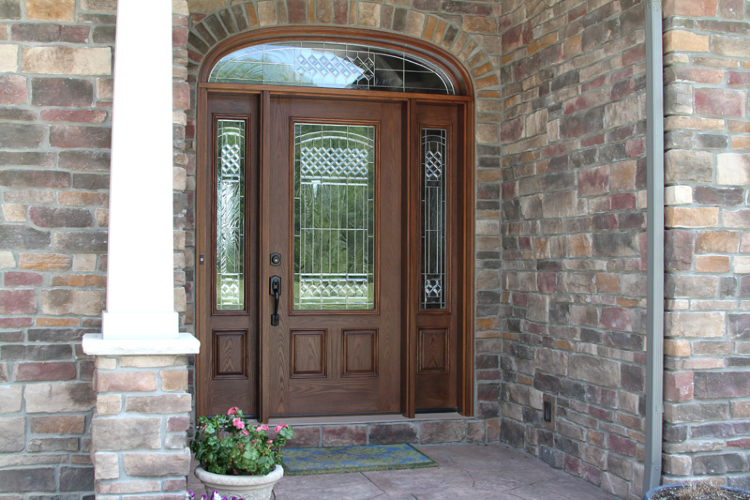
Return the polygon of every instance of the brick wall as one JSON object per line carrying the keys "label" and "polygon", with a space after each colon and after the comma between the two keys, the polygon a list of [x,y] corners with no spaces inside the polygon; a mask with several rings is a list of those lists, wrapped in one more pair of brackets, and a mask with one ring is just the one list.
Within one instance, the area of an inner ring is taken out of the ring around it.
{"label": "brick wall", "polygon": [[[501,2],[502,60],[501,74],[504,120],[501,128],[502,160],[502,356],[482,355],[483,365],[500,366],[502,423],[500,440],[529,452],[620,497],[635,497],[641,489],[644,456],[645,302],[646,291],[645,254],[645,10],[636,0],[532,2],[516,1]],[[553,407],[551,423],[543,420],[544,401]]]}
{"label": "brick wall", "polygon": [[[113,54],[116,0],[2,0],[0,8],[0,493],[64,493],[68,499],[91,495],[94,488],[94,474],[90,456],[90,426],[95,399],[92,387],[93,361],[81,352],[80,341],[82,334],[99,331],[105,299]],[[175,244],[175,296],[184,329],[191,330],[192,314],[186,309],[192,277],[186,266],[192,266],[191,197],[185,193],[190,158],[182,149],[186,126],[184,109],[190,107],[186,76],[186,49],[175,49]],[[175,0],[175,45],[179,47],[180,34],[187,30],[187,1]],[[133,203],[146,203],[134,196]],[[133,256],[135,261],[149,256]]]}
{"label": "brick wall", "polygon": [[672,1],[665,3],[666,165],[666,240],[667,294],[664,453],[664,471],[667,482],[707,476],[721,483],[750,489],[750,374],[750,313],[750,275],[750,212],[747,208],[750,179],[750,112],[748,105],[750,82],[750,3],[736,0],[711,0],[702,2]]}

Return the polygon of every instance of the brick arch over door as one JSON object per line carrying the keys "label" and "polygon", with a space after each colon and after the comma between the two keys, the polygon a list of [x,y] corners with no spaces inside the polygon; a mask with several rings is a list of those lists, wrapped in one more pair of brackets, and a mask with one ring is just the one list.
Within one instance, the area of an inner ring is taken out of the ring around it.
{"label": "brick arch over door", "polygon": [[[462,66],[475,92],[490,89],[488,97],[499,98],[499,78],[490,55],[472,33],[435,15],[418,11],[404,6],[398,6],[381,3],[338,0],[266,0],[262,1],[239,3],[210,13],[190,12],[191,25],[186,39],[188,52],[190,74],[196,74],[205,54],[221,42],[238,34],[257,29],[296,25],[321,27],[342,26],[395,34],[417,39],[449,52]],[[194,2],[195,9],[207,4],[215,5],[222,2]]]}

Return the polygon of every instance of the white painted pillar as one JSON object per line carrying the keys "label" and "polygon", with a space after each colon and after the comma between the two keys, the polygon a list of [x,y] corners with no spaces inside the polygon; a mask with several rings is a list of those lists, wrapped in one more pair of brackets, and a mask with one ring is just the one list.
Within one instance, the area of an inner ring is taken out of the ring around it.
{"label": "white painted pillar", "polygon": [[118,2],[114,76],[114,95],[108,251],[107,298],[106,310],[103,314],[102,334],[85,335],[83,341],[84,352],[95,355],[177,353],[198,353],[199,343],[191,334],[179,333],[179,319],[174,307],[173,258],[173,230],[172,45],[172,2],[168,0],[128,0]]}
{"label": "white painted pillar", "polygon": [[168,0],[130,0],[118,2],[114,79],[114,88],[107,289],[107,308],[103,315],[103,339],[177,339],[179,330],[178,316],[174,309],[173,260],[173,215],[172,70],[172,2]]}

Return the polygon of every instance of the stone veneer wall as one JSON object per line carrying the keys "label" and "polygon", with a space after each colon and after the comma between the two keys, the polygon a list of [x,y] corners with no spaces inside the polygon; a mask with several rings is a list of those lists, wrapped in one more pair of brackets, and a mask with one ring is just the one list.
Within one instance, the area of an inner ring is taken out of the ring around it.
{"label": "stone veneer wall", "polygon": [[750,217],[749,202],[750,170],[750,2],[738,0],[675,1],[665,4],[666,164],[666,240],[667,294],[664,453],[664,479],[671,482],[706,476],[720,483],[750,489],[750,312]]}
{"label": "stone veneer wall", "polygon": [[[646,308],[645,158],[645,9],[638,0],[577,0],[532,2],[511,0],[501,2],[502,58],[501,74],[504,121],[501,128],[502,158],[502,277],[503,294],[501,356],[482,354],[478,365],[496,370],[499,362],[503,384],[500,396],[502,420],[501,440],[540,457],[552,466],[563,469],[622,498],[637,498],[642,486],[645,434],[644,404]],[[552,404],[552,422],[543,421],[543,402]]]}
{"label": "stone veneer wall", "polygon": [[[81,335],[100,330],[105,297],[112,84],[116,0],[1,0],[0,5],[0,365],[0,498],[22,498],[24,494],[61,494],[67,499],[90,497],[94,489],[90,429],[95,399],[92,384],[94,361],[81,352]],[[187,308],[193,267],[192,240],[192,196],[186,192],[192,156],[184,150],[189,96],[186,65],[187,1],[173,0],[175,53],[174,175],[175,185],[175,298],[184,330],[192,330],[192,311]],[[134,194],[133,203],[148,203]],[[133,256],[134,263],[149,256]]]}

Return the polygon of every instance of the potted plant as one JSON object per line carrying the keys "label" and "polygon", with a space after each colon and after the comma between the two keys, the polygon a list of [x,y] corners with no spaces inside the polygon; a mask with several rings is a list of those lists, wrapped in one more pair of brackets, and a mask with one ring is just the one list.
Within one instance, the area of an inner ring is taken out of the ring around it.
{"label": "potted plant", "polygon": [[648,491],[644,496],[644,500],[750,500],[750,492],[740,489],[723,486],[719,486],[703,482],[689,482],[689,483],[665,485],[656,487]]}
{"label": "potted plant", "polygon": [[199,464],[194,473],[204,485],[207,493],[210,497],[215,492],[222,496],[244,498],[248,500],[269,500],[274,485],[283,475],[281,447],[293,436],[293,429],[282,423],[276,426],[273,438],[269,436],[269,428],[265,423],[255,426],[250,424],[238,407],[229,408],[227,415],[217,415],[211,418],[200,417],[197,424],[195,436],[190,443],[190,448]]}

